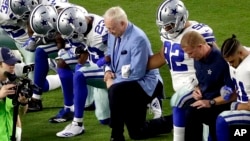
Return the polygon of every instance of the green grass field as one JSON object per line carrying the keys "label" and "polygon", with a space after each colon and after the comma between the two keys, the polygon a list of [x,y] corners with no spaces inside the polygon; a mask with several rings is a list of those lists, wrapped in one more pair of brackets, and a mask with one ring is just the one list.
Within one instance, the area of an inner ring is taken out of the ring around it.
{"label": "green grass field", "polygon": [[[49,118],[55,115],[63,104],[62,89],[57,90],[48,92],[43,94],[43,100],[44,110],[36,113],[29,113],[23,116],[22,117],[22,124],[23,128],[22,141],[96,141],[108,141],[110,136],[110,128],[107,126],[100,125],[95,116],[93,111],[86,111],[84,116],[85,134],[76,137],[64,139],[56,137],[56,133],[64,128],[69,122],[58,124],[52,124],[48,122]],[[242,43],[244,45],[250,45],[249,35],[250,31],[249,25],[250,21],[249,14],[249,10],[250,1],[222,0],[183,0],[189,12],[189,19],[194,20],[208,24],[214,31],[217,40],[217,44],[220,46],[225,39],[229,37],[234,33]],[[110,7],[119,5],[126,11],[129,19],[132,22],[143,29],[149,37],[154,52],[158,52],[160,49],[162,44],[159,37],[158,29],[155,23],[156,13],[157,7],[163,0],[69,0],[72,2],[83,6],[91,13],[95,13],[101,15],[103,15],[106,9]],[[165,86],[165,91],[167,96],[171,96],[173,92],[171,83],[171,79],[169,75],[168,68],[165,66],[161,68],[161,74],[164,80]],[[152,139],[148,139],[148,141],[172,141],[172,134],[166,134]],[[164,114],[167,114],[171,112],[168,99],[163,101],[164,107]],[[130,140],[126,132],[125,134],[126,140],[130,141]],[[147,117],[151,118],[152,114]]]}

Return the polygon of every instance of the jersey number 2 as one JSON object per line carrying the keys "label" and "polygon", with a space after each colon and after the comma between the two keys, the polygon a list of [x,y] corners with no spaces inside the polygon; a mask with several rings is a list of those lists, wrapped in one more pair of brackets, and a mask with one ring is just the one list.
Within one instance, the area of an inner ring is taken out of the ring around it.
{"label": "jersey number 2", "polygon": [[165,50],[164,48],[165,52],[164,50],[165,59],[167,60],[169,68],[173,70],[174,71],[187,71],[188,69],[187,65],[180,62],[183,62],[185,58],[184,57],[184,51],[181,49],[180,44],[175,44],[177,43],[171,44],[171,42],[165,41],[164,44]]}

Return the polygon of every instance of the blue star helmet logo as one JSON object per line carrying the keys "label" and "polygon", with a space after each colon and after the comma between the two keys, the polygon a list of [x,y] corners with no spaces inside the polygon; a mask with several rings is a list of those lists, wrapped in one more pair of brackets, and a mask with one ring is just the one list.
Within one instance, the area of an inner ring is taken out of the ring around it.
{"label": "blue star helmet logo", "polygon": [[176,9],[171,9],[172,12],[170,12],[174,15],[176,15],[178,13]]}
{"label": "blue star helmet logo", "polygon": [[25,1],[23,0],[21,2],[20,0],[20,5],[23,6],[25,6]]}
{"label": "blue star helmet logo", "polygon": [[74,23],[74,19],[70,16],[68,20],[67,18],[68,22],[69,25],[70,23],[73,24]]}
{"label": "blue star helmet logo", "polygon": [[46,20],[42,20],[41,22],[42,26],[48,25],[48,21]]}

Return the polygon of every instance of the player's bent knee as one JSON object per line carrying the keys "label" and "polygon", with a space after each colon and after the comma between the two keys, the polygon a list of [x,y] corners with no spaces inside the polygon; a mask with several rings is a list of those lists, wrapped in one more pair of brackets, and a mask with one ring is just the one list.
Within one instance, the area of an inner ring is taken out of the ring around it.
{"label": "player's bent knee", "polygon": [[41,54],[42,52],[42,55],[45,51],[44,52],[43,48],[38,48],[40,47],[36,48],[35,52],[36,56],[37,54]]}
{"label": "player's bent knee", "polygon": [[184,104],[192,98],[192,96],[190,92],[178,92],[174,93],[174,94],[171,98],[170,103],[171,101],[171,106],[174,107],[183,107]]}
{"label": "player's bent knee", "polygon": [[171,97],[170,102],[172,107],[176,107],[179,100],[177,96],[177,94],[175,94]]}
{"label": "player's bent knee", "polygon": [[57,67],[60,68],[69,68],[69,67],[63,59],[57,59]]}
{"label": "player's bent knee", "polygon": [[220,115],[219,115],[216,120],[216,125],[218,126],[222,126],[220,125],[225,124],[225,122],[226,122],[224,117]]}

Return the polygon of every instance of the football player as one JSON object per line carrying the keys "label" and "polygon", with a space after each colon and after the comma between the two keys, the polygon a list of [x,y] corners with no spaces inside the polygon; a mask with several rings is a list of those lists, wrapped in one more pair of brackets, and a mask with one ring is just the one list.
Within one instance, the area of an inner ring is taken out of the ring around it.
{"label": "football player", "polygon": [[[54,3],[44,3],[37,6],[32,12],[30,16],[30,27],[34,33],[31,39],[33,41],[26,45],[26,49],[31,51],[35,51],[36,57],[35,62],[41,65],[36,66],[35,73],[35,83],[38,85],[42,85],[46,75],[48,72],[48,67],[47,58],[55,58],[59,53],[59,58],[56,58],[59,65],[57,67],[57,72],[59,76],[62,83],[62,87],[65,98],[65,106],[61,109],[57,115],[49,119],[50,122],[55,123],[66,122],[64,121],[72,120],[73,116],[73,103],[72,99],[73,95],[73,76],[74,68],[77,62],[77,57],[74,51],[75,51],[76,46],[85,46],[82,44],[78,44],[70,42],[67,40],[62,39],[60,34],[56,30],[56,20],[58,15],[57,13],[64,8],[68,7],[73,5],[71,3],[59,2],[55,3],[53,0]],[[36,92],[33,94],[37,97],[33,97],[33,101],[40,101],[42,92],[38,93]],[[93,103],[93,98],[88,96],[88,101],[85,106],[86,108],[90,107]],[[34,103],[34,110],[39,110],[39,105]],[[94,88],[88,86],[89,92],[90,93],[94,92]],[[45,45],[37,45],[39,41],[39,40]],[[83,12],[87,12],[86,9],[82,8]],[[65,56],[62,58],[60,57]]]}
{"label": "football player", "polygon": [[160,32],[160,36],[163,46],[159,53],[157,53],[150,57],[148,64],[148,69],[153,69],[158,68],[166,64],[168,65],[171,75],[173,88],[175,92],[171,99],[173,110],[173,116],[174,132],[173,141],[183,141],[184,139],[185,128],[184,111],[182,107],[187,99],[191,98],[191,92],[197,83],[197,80],[195,74],[195,70],[193,64],[193,59],[188,57],[188,55],[181,49],[180,42],[184,34],[189,31],[196,31],[202,35],[206,40],[209,43],[213,44],[217,47],[215,43],[215,38],[213,34],[213,30],[206,24],[195,21],[188,20],[188,11],[185,6],[183,2],[179,0],[167,0],[159,5],[157,12],[156,23],[159,28]]}
{"label": "football player", "polygon": [[[43,1],[48,3],[46,3],[37,5],[31,13],[30,15],[29,22],[29,28],[32,33],[29,38],[24,45],[25,49],[31,52],[34,52],[35,56],[35,64],[39,64],[40,65],[35,65],[34,74],[34,83],[38,86],[40,87],[44,85],[45,79],[48,73],[49,69],[49,65],[48,58],[55,59],[57,56],[58,50],[65,47],[65,42],[56,31],[56,25],[57,11],[55,7],[60,5],[61,1],[57,0],[59,1]],[[39,111],[43,109],[42,100],[41,102],[42,91],[34,91],[31,101],[29,103],[29,111]],[[53,81],[53,84],[57,82],[58,81]],[[77,61],[73,62],[71,63],[77,63],[75,62]]]}
{"label": "football player", "polygon": [[[66,39],[71,39],[75,43],[82,43],[87,45],[79,50],[77,48],[76,54],[78,54],[78,64],[76,65],[75,72],[73,78],[73,89],[74,97],[70,100],[74,101],[74,118],[72,122],[68,125],[61,131],[56,134],[59,137],[72,137],[80,134],[84,132],[83,118],[84,114],[84,107],[88,93],[87,84],[95,87],[100,88],[98,93],[93,93],[95,104],[96,109],[95,111],[97,119],[103,124],[108,124],[110,115],[108,97],[106,86],[103,80],[104,75],[103,68],[99,68],[96,63],[97,60],[105,55],[107,48],[106,44],[107,38],[107,30],[104,25],[104,21],[103,18],[95,14],[87,14],[82,11],[81,8],[73,6],[63,9],[59,14],[57,20],[57,30],[61,33],[62,37]],[[64,55],[61,55],[61,58],[64,58]]]}
{"label": "football player", "polygon": [[[0,2],[1,4],[2,10],[0,10],[0,21],[1,31],[0,40],[4,40],[1,44],[5,42],[6,46],[13,49],[13,47],[18,48],[18,49],[22,54],[23,55],[25,64],[34,64],[34,53],[28,51],[23,48],[23,45],[29,37],[29,33],[27,27],[27,22],[30,11],[38,4],[38,1],[34,0],[29,0],[20,2],[20,0],[11,0],[7,1],[3,0]],[[52,81],[56,79],[56,80],[60,82],[59,77],[55,75],[51,75],[47,77],[47,78],[44,85],[41,88],[45,91],[51,90],[51,89],[55,88],[55,87],[51,87]],[[32,70],[29,77],[33,80],[33,73]],[[19,54],[19,58],[23,58]],[[51,80],[50,78],[56,78]],[[56,86],[57,89],[60,86]],[[11,39],[8,38],[10,37]],[[11,42],[13,41],[14,43]]]}
{"label": "football player", "polygon": [[[21,27],[21,29],[25,30],[25,35],[21,36],[22,42],[19,42],[20,49],[23,54],[24,58],[27,63],[27,60],[32,62],[33,64],[35,61],[35,53],[30,50],[27,49],[27,45],[28,46],[36,41],[32,38],[33,32],[29,27],[29,23],[28,21],[31,11],[40,3],[50,4],[54,4],[58,1],[58,2],[64,1],[66,0],[57,0],[57,1],[53,0],[44,1],[34,0],[10,0],[9,2],[9,6],[14,16],[18,19],[16,20],[20,22],[16,25]],[[38,75],[42,75],[45,74],[44,78],[37,82],[39,78],[38,76],[37,78],[37,72],[35,76],[32,76],[32,80],[34,77],[34,83],[38,85],[41,88],[43,88],[41,92],[41,90],[34,90],[33,98],[29,101],[29,111],[37,111],[42,110],[41,96],[39,94],[46,91],[60,87],[60,80],[58,75],[51,75],[47,76],[46,70]],[[42,64],[42,63],[36,61],[35,70],[35,71],[39,70],[36,68]],[[44,44],[50,43],[47,39],[45,42],[44,38],[41,42]],[[55,64],[55,62],[47,59],[45,61],[48,65],[49,61]],[[15,33],[17,32],[12,31]],[[19,34],[14,34],[17,35]]]}
{"label": "football player", "polygon": [[235,83],[235,87],[237,88],[237,96],[238,94],[237,100],[231,104],[231,110],[229,111],[225,111],[220,114],[217,119],[217,123],[216,127],[217,133],[217,140],[220,141],[229,141],[230,139],[230,128],[231,126],[244,125],[250,124],[250,86],[250,81],[248,77],[249,75],[250,77],[250,70],[246,66],[250,65],[250,54],[246,47],[242,45],[235,35],[234,35],[230,38],[226,39],[222,45],[221,49],[221,53],[225,60],[229,63],[230,67],[230,74],[233,79]]}
{"label": "football player", "polygon": [[[56,54],[60,55],[56,58],[57,62],[57,72],[59,75],[62,85],[63,92],[64,96],[64,107],[60,110],[58,114],[49,119],[50,122],[55,123],[59,123],[68,121],[73,119],[73,113],[74,109],[73,100],[73,75],[75,66],[77,62],[78,55],[74,52],[77,50],[76,47],[81,48],[85,46],[84,44],[80,43],[74,43],[70,40],[65,40],[61,38],[61,34],[57,32],[56,27],[56,20],[58,15],[57,13],[64,8],[74,5],[70,3],[60,2],[56,2],[58,3],[42,4],[37,6],[32,12],[30,16],[30,25],[31,29],[35,32],[34,36],[32,40],[34,41],[40,38],[43,42],[44,38],[46,42],[49,41],[46,45],[33,46],[32,42],[25,48],[31,51],[35,50],[36,57],[35,62],[41,64],[38,66],[36,66],[35,73],[35,80],[36,84],[42,84],[46,75],[48,72],[48,64],[46,61],[47,58],[55,58]],[[93,104],[93,99],[92,94],[88,94],[87,102],[85,104],[85,108],[90,108]],[[95,88],[88,86],[88,93],[103,93],[96,88]],[[33,93],[38,96],[40,97],[33,97],[33,101],[37,101],[40,100],[41,92],[39,93]],[[36,106],[38,111],[40,107],[38,104],[32,107],[36,108]],[[86,9],[80,7],[84,13],[87,13]]]}
{"label": "football player", "polygon": [[[8,0],[10,1],[5,0],[1,0],[1,5],[2,9],[0,10],[1,18],[0,22],[1,28],[3,31],[1,32],[2,34],[3,39],[2,40],[6,39],[6,35],[13,39],[12,41],[15,41],[14,46],[11,46],[14,44],[10,44],[12,45],[7,47],[13,47],[10,49],[15,49],[13,48],[17,47],[19,51],[23,54],[25,63],[28,64],[33,64],[34,62],[34,54],[29,52],[22,48],[22,44],[28,39],[28,35],[26,23],[27,23],[27,14],[26,9],[27,11],[29,6],[31,9],[39,3],[36,0],[31,2],[32,1],[25,2],[26,6],[21,7],[19,3],[16,2],[18,1],[12,0]],[[32,79],[34,77],[30,76],[31,80]],[[32,72],[29,74],[32,75]]]}

